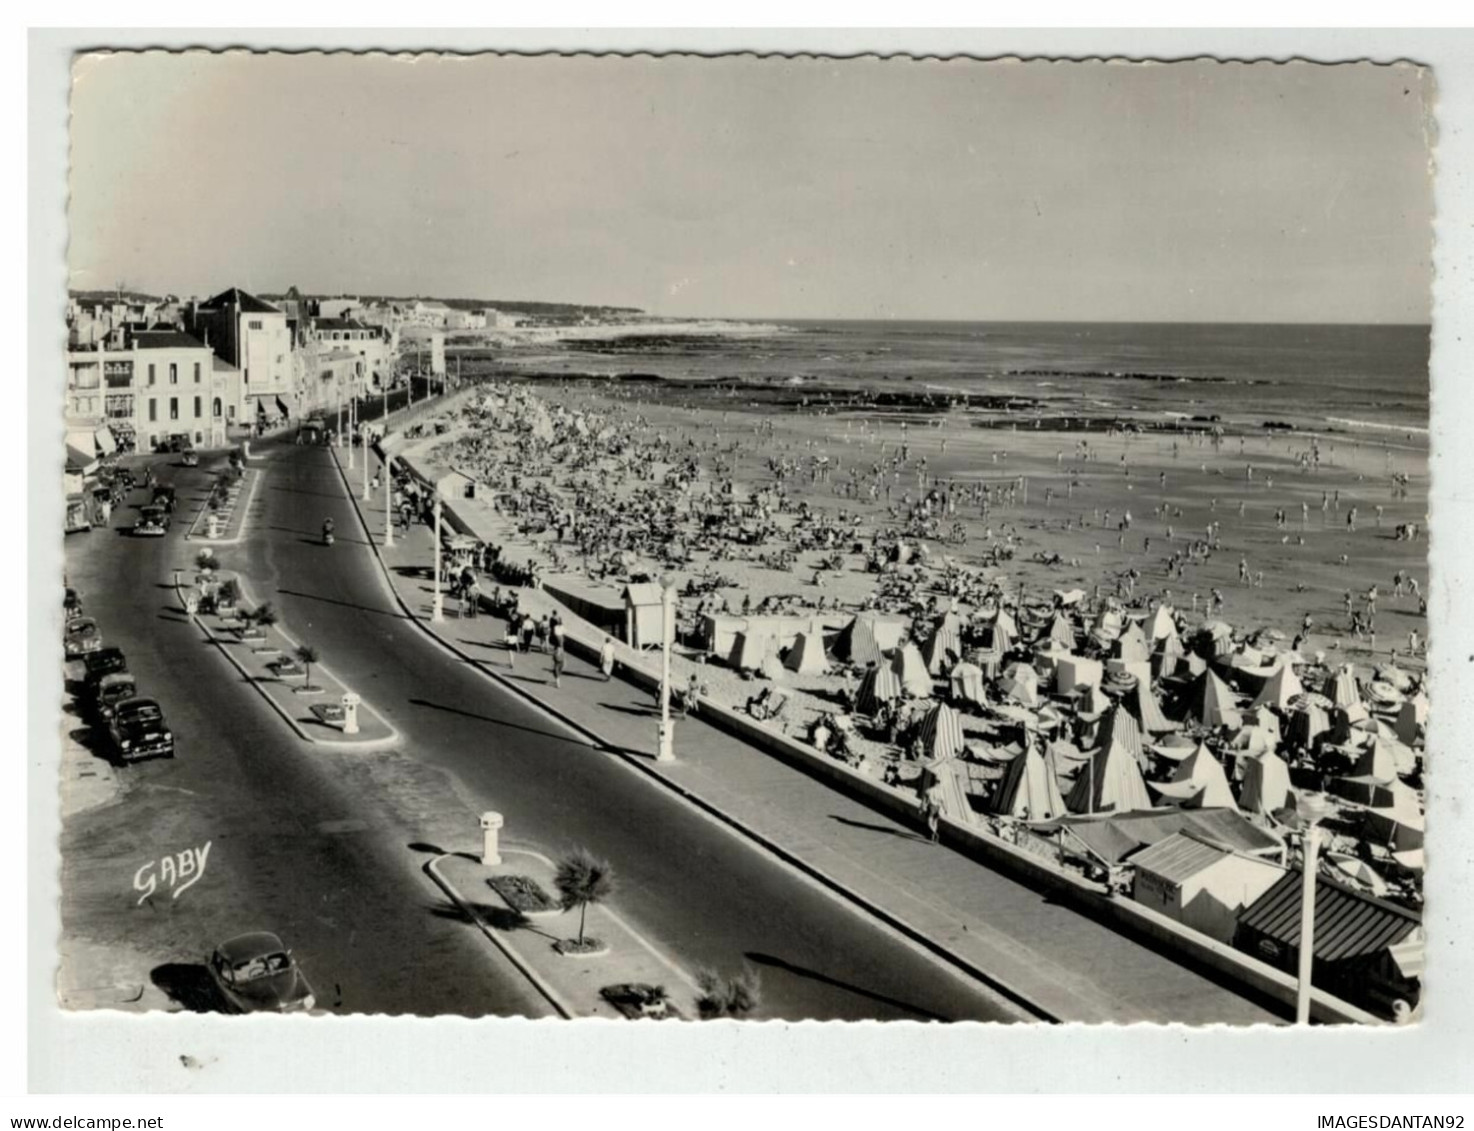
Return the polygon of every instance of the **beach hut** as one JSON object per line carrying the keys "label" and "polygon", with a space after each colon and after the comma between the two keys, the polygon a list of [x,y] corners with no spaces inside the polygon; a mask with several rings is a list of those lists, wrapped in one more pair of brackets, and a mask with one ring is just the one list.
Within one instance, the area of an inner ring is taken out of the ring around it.
{"label": "beach hut", "polygon": [[1321,692],[1335,707],[1348,708],[1362,704],[1352,666],[1347,663],[1328,676]]}
{"label": "beach hut", "polygon": [[1156,699],[1149,684],[1145,680],[1138,679],[1133,688],[1124,695],[1122,701],[1136,720],[1142,731],[1154,735],[1166,734],[1179,729],[1179,724],[1168,720]]}
{"label": "beach hut", "polygon": [[954,665],[949,675],[950,690],[954,700],[981,705],[985,705],[987,701],[985,691],[983,669],[974,663],[960,662]]}
{"label": "beach hut", "polygon": [[951,665],[961,658],[962,652],[959,632],[955,626],[949,623],[949,618],[944,618],[936,624],[921,650],[921,655],[928,672],[936,676],[948,670]]}
{"label": "beach hut", "polygon": [[1245,759],[1243,784],[1240,795],[1240,807],[1247,812],[1262,815],[1273,813],[1293,804],[1294,798],[1291,787],[1288,765],[1272,751],[1253,758]]}
{"label": "beach hut", "polygon": [[[626,642],[632,647],[639,649],[662,646],[664,639],[663,593],[660,585],[653,583],[627,584],[622,593],[626,616]],[[674,610],[672,606],[672,620],[674,620]]]}
{"label": "beach hut", "polygon": [[961,720],[957,712],[945,704],[936,704],[923,718],[920,725],[920,734],[923,752],[930,758],[952,758],[963,751],[963,734]]}
{"label": "beach hut", "polygon": [[994,814],[1029,821],[1051,820],[1068,812],[1049,760],[1031,744],[1023,755],[1012,760],[988,804],[988,811]]}
{"label": "beach hut", "polygon": [[876,716],[884,704],[898,700],[901,696],[901,685],[895,674],[889,668],[876,666],[869,669],[862,679],[856,694],[856,712],[869,716]]}
{"label": "beach hut", "polygon": [[1267,679],[1252,704],[1253,707],[1268,706],[1284,710],[1288,708],[1291,700],[1304,693],[1304,688],[1288,662],[1283,662]]}
{"label": "beach hut", "polygon": [[1242,722],[1233,692],[1215,672],[1205,671],[1199,678],[1188,697],[1188,718],[1209,727],[1238,726]]}
{"label": "beach hut", "polygon": [[876,621],[871,617],[856,616],[840,633],[833,648],[837,657],[851,664],[863,666],[873,663],[878,665],[884,662],[884,651],[879,639]]}
{"label": "beach hut", "polygon": [[763,662],[774,653],[773,639],[765,633],[746,631],[738,634],[729,658],[729,665],[738,671],[755,672],[763,670]]}
{"label": "beach hut", "polygon": [[1113,643],[1113,657],[1129,663],[1149,662],[1151,655],[1151,646],[1139,624],[1132,622]]}
{"label": "beach hut", "polygon": [[1037,707],[1040,701],[1038,689],[1038,674],[1033,668],[1021,663],[1015,663],[1008,668],[999,684],[1002,694],[1027,707]]}
{"label": "beach hut", "polygon": [[933,692],[933,681],[919,650],[915,645],[908,643],[899,648],[894,655],[890,667],[897,677],[904,691],[918,698],[929,698]]}
{"label": "beach hut", "polygon": [[814,626],[808,631],[800,633],[786,655],[783,663],[789,671],[802,675],[824,674],[830,670],[830,664],[823,645],[822,632]]}
{"label": "beach hut", "polygon": [[1193,808],[1238,808],[1222,765],[1205,745],[1199,744],[1193,753],[1179,763],[1169,782],[1153,784],[1153,788],[1170,803]]}
{"label": "beach hut", "polygon": [[1110,743],[1102,746],[1082,767],[1066,800],[1067,807],[1074,813],[1125,812],[1152,808],[1152,803],[1137,760],[1120,744]]}

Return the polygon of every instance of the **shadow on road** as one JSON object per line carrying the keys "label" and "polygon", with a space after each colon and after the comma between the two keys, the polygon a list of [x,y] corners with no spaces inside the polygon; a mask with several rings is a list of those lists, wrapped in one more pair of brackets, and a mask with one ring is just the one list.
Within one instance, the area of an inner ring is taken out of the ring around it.
{"label": "shadow on road", "polygon": [[223,1012],[225,1005],[204,964],[169,963],[154,968],[151,972],[151,982],[174,1002],[190,1012],[201,1013]]}
{"label": "shadow on road", "polygon": [[883,833],[899,837],[903,839],[927,842],[928,838],[916,833],[905,830],[859,821],[834,814],[829,814],[830,819],[851,827]]}
{"label": "shadow on road", "polygon": [[[387,616],[397,619],[407,619],[403,613],[399,611],[372,607],[353,602],[282,588],[277,591],[279,595],[297,597],[302,599],[332,604],[373,614]],[[312,541],[305,538],[303,541]]]}
{"label": "shadow on road", "polygon": [[747,952],[744,957],[758,966],[770,967],[831,986],[883,1004],[892,1006],[924,1019],[934,1021],[944,1021],[948,1019],[918,1006],[855,985],[789,962],[781,958],[758,952]]}
{"label": "shadow on road", "polygon": [[568,735],[531,727],[418,698],[408,700],[409,704],[460,715],[467,718],[492,724],[501,727],[525,732],[592,749],[605,749],[605,747]]}
{"label": "shadow on road", "polygon": [[639,717],[651,718],[658,717],[660,713],[658,708],[634,707],[608,703],[599,703],[601,708]]}

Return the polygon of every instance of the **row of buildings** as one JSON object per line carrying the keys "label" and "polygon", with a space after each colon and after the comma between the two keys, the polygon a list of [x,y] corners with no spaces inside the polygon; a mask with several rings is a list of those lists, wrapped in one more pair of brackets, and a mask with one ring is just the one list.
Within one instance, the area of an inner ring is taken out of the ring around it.
{"label": "row of buildings", "polygon": [[350,397],[373,395],[393,381],[401,347],[414,350],[424,372],[444,375],[443,324],[436,324],[434,311],[374,307],[351,300],[307,301],[293,294],[273,303],[233,287],[204,301],[69,303],[66,402],[68,445],[87,458],[111,452],[115,447],[153,450],[180,436],[192,446],[224,446],[234,437],[296,421],[317,412],[333,412]]}

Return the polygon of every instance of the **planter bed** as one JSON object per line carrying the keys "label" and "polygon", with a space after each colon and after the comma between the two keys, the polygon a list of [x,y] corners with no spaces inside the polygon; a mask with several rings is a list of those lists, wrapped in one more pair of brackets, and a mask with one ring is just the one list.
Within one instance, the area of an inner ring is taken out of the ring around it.
{"label": "planter bed", "polygon": [[608,952],[608,946],[604,941],[587,935],[581,944],[575,939],[561,939],[553,944],[553,949],[559,954],[565,957],[576,958],[592,958],[602,956]]}
{"label": "planter bed", "polygon": [[514,910],[525,915],[561,913],[561,905],[546,893],[536,881],[521,875],[492,876],[486,883]]}
{"label": "planter bed", "polygon": [[682,1014],[667,997],[657,996],[652,992],[657,988],[643,983],[621,984],[603,987],[600,991],[601,996],[625,1017],[631,1020],[651,1019],[655,1020],[682,1019]]}

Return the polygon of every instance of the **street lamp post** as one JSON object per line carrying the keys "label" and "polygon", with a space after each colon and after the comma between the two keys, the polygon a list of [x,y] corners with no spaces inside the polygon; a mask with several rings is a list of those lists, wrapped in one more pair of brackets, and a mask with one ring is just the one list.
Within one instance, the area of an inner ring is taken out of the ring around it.
{"label": "street lamp post", "polygon": [[671,686],[671,653],[673,620],[674,586],[668,582],[662,586],[662,669],[660,695],[661,713],[656,761],[667,762],[674,760],[673,737],[673,724],[670,714]]}
{"label": "street lamp post", "polygon": [[370,498],[370,479],[369,472],[370,458],[368,438],[368,433],[364,434],[364,446],[365,450],[363,464],[363,478],[362,499],[367,502]]}
{"label": "street lamp post", "polygon": [[434,591],[432,621],[442,622],[444,618],[443,609],[442,574],[442,500],[437,491],[434,503],[434,540],[433,544],[434,560]]}
{"label": "street lamp post", "polygon": [[1321,795],[1306,795],[1299,800],[1297,808],[1302,824],[1302,891],[1296,1010],[1296,1024],[1309,1026],[1310,1020],[1314,950],[1315,908],[1317,881],[1317,857],[1320,833],[1318,822],[1329,810],[1329,803]]}
{"label": "street lamp post", "polygon": [[393,530],[392,485],[392,456],[385,451],[383,468],[384,480],[384,494],[386,511],[385,542],[386,547],[392,547],[394,543]]}
{"label": "street lamp post", "polygon": [[348,447],[349,456],[348,461],[349,470],[354,469],[355,457],[356,415],[356,390],[349,399],[349,407],[348,428],[350,433]]}
{"label": "street lamp post", "polygon": [[337,408],[336,437],[337,446],[341,450],[343,443],[343,427],[342,394],[341,383],[335,381],[336,403]]}

